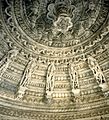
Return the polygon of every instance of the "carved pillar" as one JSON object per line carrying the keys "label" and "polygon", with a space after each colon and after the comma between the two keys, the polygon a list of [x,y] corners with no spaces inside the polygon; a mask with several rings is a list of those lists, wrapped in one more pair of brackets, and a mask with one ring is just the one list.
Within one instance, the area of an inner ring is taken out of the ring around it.
{"label": "carved pillar", "polygon": [[2,76],[4,74],[8,67],[14,60],[16,57],[18,53],[18,49],[17,51],[14,47],[14,49],[8,51],[8,53],[1,59],[0,64],[0,81]]}
{"label": "carved pillar", "polygon": [[74,64],[73,63],[69,65],[69,70],[70,80],[72,91],[72,93],[76,96],[80,94],[80,89],[78,79],[78,73],[76,69]]}
{"label": "carved pillar", "polygon": [[108,85],[105,78],[103,73],[96,59],[91,56],[88,56],[88,63],[89,67],[92,71],[94,75],[94,76],[96,79],[99,86],[100,87],[101,87],[103,92],[104,92],[108,91],[109,87],[108,89]]}
{"label": "carved pillar", "polygon": [[28,60],[27,66],[26,66],[21,79],[19,85],[18,84],[17,98],[20,98],[21,99],[25,93],[26,90],[29,82],[31,81],[31,76],[34,70],[34,68],[36,64],[36,58],[30,57],[29,62]]}
{"label": "carved pillar", "polygon": [[55,72],[55,67],[54,63],[52,63],[48,65],[47,73],[46,78],[46,96],[47,100],[51,100],[52,99],[53,89],[54,91],[54,86]]}

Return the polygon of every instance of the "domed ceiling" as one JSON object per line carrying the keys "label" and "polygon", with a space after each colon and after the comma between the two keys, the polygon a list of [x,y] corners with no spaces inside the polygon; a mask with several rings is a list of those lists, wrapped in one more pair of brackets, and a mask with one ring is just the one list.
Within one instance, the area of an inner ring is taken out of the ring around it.
{"label": "domed ceiling", "polygon": [[0,120],[109,120],[109,0],[0,0]]}

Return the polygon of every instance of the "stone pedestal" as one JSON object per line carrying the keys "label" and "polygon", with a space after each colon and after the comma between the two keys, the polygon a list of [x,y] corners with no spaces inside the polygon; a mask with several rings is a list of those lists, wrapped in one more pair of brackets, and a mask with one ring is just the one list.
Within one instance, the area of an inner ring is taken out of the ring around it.
{"label": "stone pedestal", "polygon": [[80,94],[80,89],[72,89],[72,91],[75,96],[79,96]]}
{"label": "stone pedestal", "polygon": [[109,87],[107,83],[101,83],[103,84],[99,84],[99,85],[101,88],[103,92],[109,91]]}
{"label": "stone pedestal", "polygon": [[17,97],[18,99],[22,99],[24,95],[27,88],[28,87],[20,86],[17,92]]}
{"label": "stone pedestal", "polygon": [[52,100],[52,96],[53,92],[49,91],[46,91],[46,101],[47,103],[51,103],[53,99]]}
{"label": "stone pedestal", "polygon": [[54,93],[50,91],[46,91],[46,98],[48,99],[52,99],[52,94]]}

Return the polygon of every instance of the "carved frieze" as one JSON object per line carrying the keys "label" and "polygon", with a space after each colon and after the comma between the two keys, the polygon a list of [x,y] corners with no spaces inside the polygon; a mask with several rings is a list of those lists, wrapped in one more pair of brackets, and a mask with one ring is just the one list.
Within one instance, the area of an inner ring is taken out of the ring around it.
{"label": "carved frieze", "polygon": [[[0,0],[0,69],[0,80],[4,80],[0,84],[0,104],[2,101],[3,104],[0,108],[0,114],[21,119],[40,119],[57,120],[88,119],[96,120],[96,118],[101,117],[100,119],[104,119],[104,118],[100,116],[104,115],[109,114],[108,105],[108,100],[109,94],[108,89],[104,90],[109,83],[109,67],[108,62],[109,52],[109,15],[108,17],[109,9],[106,0],[37,0]],[[87,60],[88,54],[94,55],[94,59]],[[9,106],[5,108],[2,106],[9,105],[13,106],[10,109]],[[80,95],[74,96],[77,92]]]}

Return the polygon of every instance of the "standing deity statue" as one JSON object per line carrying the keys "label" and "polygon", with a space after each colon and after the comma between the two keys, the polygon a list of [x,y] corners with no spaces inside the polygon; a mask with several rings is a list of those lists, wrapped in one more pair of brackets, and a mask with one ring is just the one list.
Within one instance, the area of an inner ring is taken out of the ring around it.
{"label": "standing deity statue", "polygon": [[100,83],[101,84],[106,82],[105,78],[102,71],[99,66],[96,66],[95,68],[95,72],[96,78],[99,84]]}
{"label": "standing deity statue", "polygon": [[75,95],[79,94],[80,92],[78,78],[78,73],[76,69],[75,70],[75,65],[74,64],[70,64],[69,67],[69,72],[71,83],[72,91],[74,94]]}
{"label": "standing deity statue", "polygon": [[99,86],[100,87],[102,88],[102,91],[107,91],[108,89],[108,85],[107,85],[105,77],[96,59],[91,56],[89,56],[88,59],[88,63],[89,67],[92,71],[96,79]]}
{"label": "standing deity statue", "polygon": [[106,81],[102,71],[96,59],[91,56],[89,56],[88,59],[88,63],[89,67],[92,71],[99,85],[100,84],[107,82]]}
{"label": "standing deity statue", "polygon": [[50,63],[52,64],[49,64],[46,77],[46,97],[47,99],[51,99],[53,93],[54,87],[54,80],[55,74],[54,70],[55,72],[55,67],[54,63]]}
{"label": "standing deity statue", "polygon": [[95,75],[96,71],[95,70],[97,69],[95,69],[97,65],[99,67],[98,63],[95,58],[91,57],[93,56],[88,56],[88,63],[89,67]]}
{"label": "standing deity statue", "polygon": [[29,61],[30,62],[28,62],[26,67],[24,71],[20,82],[18,88],[19,86],[17,93],[17,98],[22,98],[25,92],[25,91],[27,88],[28,83],[31,81],[31,76],[34,70],[34,68],[36,64],[36,58],[33,58],[31,55]]}
{"label": "standing deity statue", "polygon": [[33,71],[36,64],[36,58],[30,57],[29,62],[28,62],[23,74],[23,75],[19,84],[21,86],[27,86],[28,82],[31,80],[31,76]]}
{"label": "standing deity statue", "polygon": [[4,73],[7,69],[9,65],[13,62],[16,57],[18,53],[18,50],[14,49],[10,50],[9,50],[7,54],[1,59],[0,64],[0,79]]}

